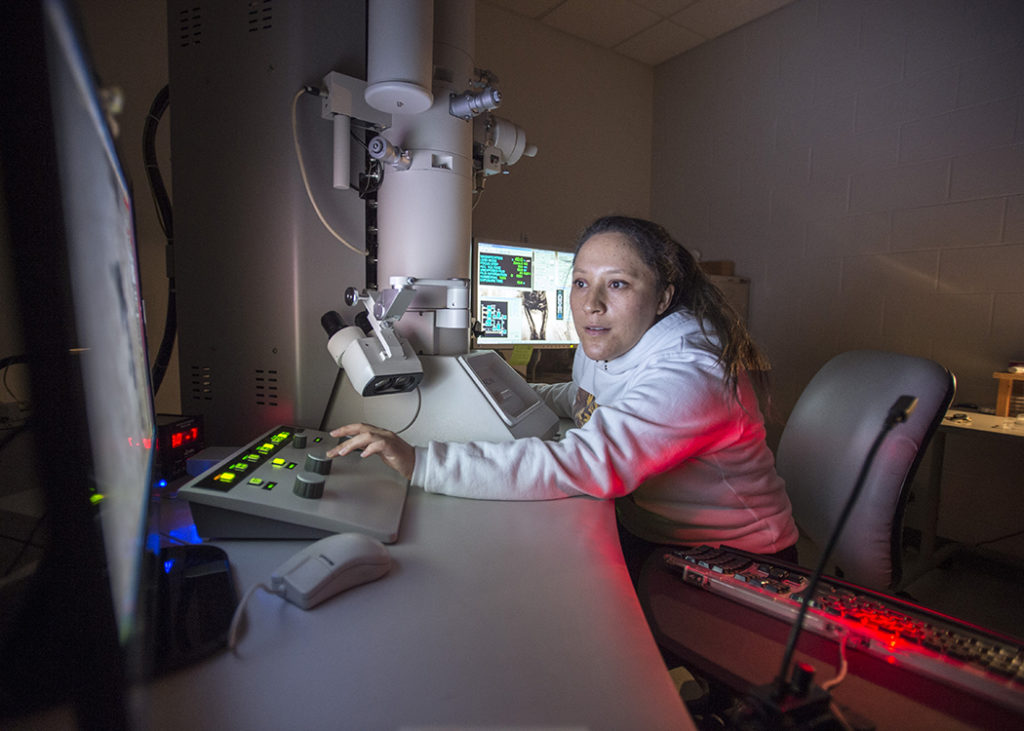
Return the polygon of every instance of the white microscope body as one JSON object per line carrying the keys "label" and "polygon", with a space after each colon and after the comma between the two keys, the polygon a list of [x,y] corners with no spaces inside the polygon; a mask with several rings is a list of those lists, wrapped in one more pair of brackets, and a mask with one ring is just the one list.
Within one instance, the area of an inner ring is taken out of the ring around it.
{"label": "white microscope body", "polygon": [[526,436],[553,437],[559,420],[496,352],[470,352],[470,280],[473,196],[487,177],[536,152],[519,127],[490,113],[502,101],[491,74],[473,67],[475,12],[474,0],[370,0],[368,7],[368,77],[365,83],[332,73],[326,80],[325,114],[335,121],[335,188],[347,187],[348,150],[350,117],[377,124],[382,132],[368,143],[369,155],[384,166],[378,194],[378,288],[346,293],[346,303],[365,307],[364,327],[326,321],[329,352],[346,376],[327,415],[331,426],[360,421],[399,431],[413,445],[431,441],[504,440]]}

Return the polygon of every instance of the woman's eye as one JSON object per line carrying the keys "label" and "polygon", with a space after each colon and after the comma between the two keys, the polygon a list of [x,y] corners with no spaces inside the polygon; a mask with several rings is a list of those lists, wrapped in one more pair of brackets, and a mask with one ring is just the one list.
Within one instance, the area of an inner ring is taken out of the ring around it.
{"label": "woman's eye", "polygon": [[580,279],[577,279],[573,281],[573,286],[576,288],[582,288],[586,285],[584,281]]}
{"label": "woman's eye", "polygon": [[618,289],[626,287],[627,283],[623,281],[619,280],[614,280],[609,283],[609,287],[613,289]]}

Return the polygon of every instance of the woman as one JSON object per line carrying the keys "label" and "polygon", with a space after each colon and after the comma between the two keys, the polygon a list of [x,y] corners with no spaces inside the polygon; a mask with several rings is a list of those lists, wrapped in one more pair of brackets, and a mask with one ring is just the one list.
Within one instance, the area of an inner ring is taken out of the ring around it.
{"label": "woman", "polygon": [[598,219],[582,233],[576,250],[570,304],[580,342],[570,383],[533,386],[558,415],[574,418],[576,425],[559,442],[531,438],[499,443],[432,443],[414,448],[389,431],[358,423],[331,431],[333,436],[352,437],[331,451],[331,456],[361,449],[364,457],[377,454],[414,484],[428,491],[473,498],[537,500],[582,495],[616,499],[623,544],[629,564],[639,560],[654,544],[721,545],[793,559],[797,533],[782,480],[776,474],[750,374],[763,379],[767,365],[718,289],[704,276],[693,257],[659,225],[643,220],[616,216]]}

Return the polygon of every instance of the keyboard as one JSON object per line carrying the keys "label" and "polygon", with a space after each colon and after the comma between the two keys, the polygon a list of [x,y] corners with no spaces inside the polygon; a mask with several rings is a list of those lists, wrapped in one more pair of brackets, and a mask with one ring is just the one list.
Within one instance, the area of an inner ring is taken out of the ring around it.
{"label": "keyboard", "polygon": [[[925,609],[914,604],[830,578],[821,579],[805,615],[804,630],[845,643],[847,648],[864,652],[946,684],[976,694],[1013,711],[1024,712],[1024,646],[1008,638]],[[696,548],[674,549],[664,554],[664,561],[685,582],[760,611],[790,624],[795,621],[809,585],[808,572],[732,549],[701,546]]]}

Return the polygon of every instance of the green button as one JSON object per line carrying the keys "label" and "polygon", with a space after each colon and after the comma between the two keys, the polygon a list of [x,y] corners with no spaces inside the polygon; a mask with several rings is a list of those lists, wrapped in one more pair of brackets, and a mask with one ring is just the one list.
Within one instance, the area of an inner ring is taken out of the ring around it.
{"label": "green button", "polygon": [[277,483],[275,482],[267,482],[263,487],[264,490],[270,490],[274,488],[275,487]]}
{"label": "green button", "polygon": [[248,482],[249,485],[258,486],[262,485],[264,481],[262,478],[256,477],[252,477]]}

